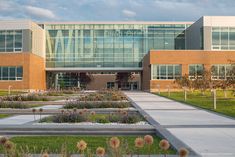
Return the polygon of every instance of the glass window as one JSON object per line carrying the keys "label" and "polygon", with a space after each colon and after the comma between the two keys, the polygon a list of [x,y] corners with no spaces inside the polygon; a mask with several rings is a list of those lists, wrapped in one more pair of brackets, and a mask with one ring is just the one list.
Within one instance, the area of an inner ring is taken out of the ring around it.
{"label": "glass window", "polygon": [[5,52],[5,31],[0,31],[0,52]]}
{"label": "glass window", "polygon": [[106,87],[109,89],[113,89],[115,87],[115,83],[113,82],[107,82]]}
{"label": "glass window", "polygon": [[161,65],[160,68],[160,72],[159,70],[160,74],[160,79],[166,79],[167,78],[166,74],[167,76],[166,66],[165,65]]}
{"label": "glass window", "polygon": [[168,80],[175,79],[181,77],[182,73],[181,75],[181,65],[167,64],[163,65],[159,64],[160,65],[156,64],[153,64],[151,67],[151,78],[154,79],[164,79],[162,80],[170,79]]}
{"label": "glass window", "polygon": [[16,68],[14,67],[9,67],[9,80],[15,80],[16,78]]}
{"label": "glass window", "polygon": [[219,79],[225,79],[225,66],[219,66]]}
{"label": "glass window", "polygon": [[17,67],[17,76],[16,80],[22,80],[23,76],[23,68],[21,67]]}
{"label": "glass window", "polygon": [[212,75],[212,79],[217,79],[218,75],[218,67],[219,66],[213,65],[211,69]]}
{"label": "glass window", "polygon": [[174,69],[173,65],[169,65],[168,68],[168,79],[173,79],[174,77]]}
{"label": "glass window", "polygon": [[11,67],[2,66],[4,67],[0,67],[0,80],[22,80],[23,74],[23,68],[21,67],[22,66],[18,67],[9,66]]}
{"label": "glass window", "polygon": [[6,51],[9,52],[13,52],[14,51],[13,47],[14,49],[14,39],[13,32],[11,31],[7,31],[6,40]]}
{"label": "glass window", "polygon": [[223,79],[221,80],[228,78],[229,76],[230,74],[231,76],[231,71],[233,68],[233,66],[228,64],[223,65],[221,64],[216,64],[218,65],[213,65],[211,68],[212,75],[212,79]]}
{"label": "glass window", "polygon": [[[235,28],[230,28],[229,37],[229,45],[231,46],[235,46]],[[230,49],[231,49],[231,48],[230,47]]]}
{"label": "glass window", "polygon": [[2,80],[8,80],[8,67],[2,67]]}
{"label": "glass window", "polygon": [[22,51],[22,30],[9,30],[5,31],[0,31],[0,52],[9,52]]}
{"label": "glass window", "polygon": [[228,28],[221,28],[221,45],[225,45],[228,46],[228,38],[229,40],[228,35]]}
{"label": "glass window", "polygon": [[235,28],[233,27],[213,27],[212,30],[212,49],[217,50],[231,50],[235,49]]}
{"label": "glass window", "polygon": [[195,79],[195,77],[196,77],[200,76],[198,77],[202,76],[204,68],[202,64],[193,64],[189,65],[189,78],[191,79]]}
{"label": "glass window", "polygon": [[176,65],[174,66],[175,70],[175,74],[174,78],[180,78],[182,75],[182,69],[181,65]]}
{"label": "glass window", "polygon": [[[21,31],[19,32],[20,31],[16,32],[15,39],[15,51],[22,51],[22,32]],[[21,32],[21,33],[20,34],[20,32]]]}
{"label": "glass window", "polygon": [[215,45],[220,45],[220,28],[213,28],[212,31],[212,44]]}

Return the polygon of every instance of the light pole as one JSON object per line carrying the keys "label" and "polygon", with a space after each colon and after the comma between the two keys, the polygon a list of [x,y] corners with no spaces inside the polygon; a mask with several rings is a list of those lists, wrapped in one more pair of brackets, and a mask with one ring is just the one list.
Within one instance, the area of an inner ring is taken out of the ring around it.
{"label": "light pole", "polygon": [[186,87],[182,88],[184,89],[184,101],[187,101],[187,92]]}
{"label": "light pole", "polygon": [[161,85],[157,84],[158,93],[160,96],[160,86]]}
{"label": "light pole", "polygon": [[170,85],[167,85],[168,93],[168,98],[170,95]]}
{"label": "light pole", "polygon": [[11,87],[13,86],[9,85],[8,88],[8,95],[12,94],[11,93]]}
{"label": "light pole", "polygon": [[214,109],[215,111],[217,107],[216,100],[216,89],[213,89],[213,103]]}

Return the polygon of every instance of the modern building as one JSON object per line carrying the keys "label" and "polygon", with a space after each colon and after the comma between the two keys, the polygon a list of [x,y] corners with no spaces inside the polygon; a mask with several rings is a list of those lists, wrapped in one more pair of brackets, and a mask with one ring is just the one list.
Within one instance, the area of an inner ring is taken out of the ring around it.
{"label": "modern building", "polygon": [[[117,88],[133,90],[155,90],[159,87],[164,89],[168,86],[177,87],[174,83],[174,79],[186,74],[190,77],[200,73],[204,68],[214,68],[213,79],[225,79],[227,72],[232,66],[230,62],[235,60],[235,16],[205,16],[194,22],[58,22],[36,23],[29,21],[0,21],[0,89],[8,89],[10,85],[11,89],[32,90],[44,90],[48,88],[57,88],[84,87],[88,89]],[[128,80],[119,82],[117,78],[122,77],[128,73],[133,75]]]}

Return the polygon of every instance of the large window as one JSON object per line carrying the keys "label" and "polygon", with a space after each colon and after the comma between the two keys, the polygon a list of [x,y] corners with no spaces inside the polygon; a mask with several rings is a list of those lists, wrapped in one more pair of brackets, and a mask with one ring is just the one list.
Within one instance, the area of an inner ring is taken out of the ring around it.
{"label": "large window", "polygon": [[213,27],[212,30],[212,49],[215,50],[234,50],[235,48],[235,27]]}
{"label": "large window", "polygon": [[0,33],[0,52],[18,52],[22,51],[22,30],[1,30]]}
{"label": "large window", "polygon": [[201,64],[192,64],[190,65],[189,66],[189,78],[192,79],[196,79],[194,78],[198,77],[202,76],[204,68],[205,67]]}
{"label": "large window", "polygon": [[151,67],[151,78],[154,79],[165,80],[169,80],[179,78],[182,76],[181,72],[182,70],[181,65],[177,64],[153,64]]}
{"label": "large window", "polygon": [[0,80],[22,80],[23,78],[23,70],[22,66],[17,67],[13,66],[2,66],[4,67],[0,67]]}
{"label": "large window", "polygon": [[211,68],[212,74],[212,79],[228,79],[226,78],[230,77],[231,71],[233,67],[234,69],[234,66],[227,64],[215,64],[217,65],[213,65]]}

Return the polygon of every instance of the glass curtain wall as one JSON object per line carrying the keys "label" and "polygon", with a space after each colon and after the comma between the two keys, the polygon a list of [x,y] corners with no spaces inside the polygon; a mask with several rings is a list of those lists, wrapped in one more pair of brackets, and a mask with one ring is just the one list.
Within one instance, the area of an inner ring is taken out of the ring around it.
{"label": "glass curtain wall", "polygon": [[106,67],[120,67],[118,68],[127,67],[142,67],[142,60],[144,55],[151,49],[162,50],[166,49],[170,50],[179,49],[185,49],[185,36],[184,32],[186,25],[155,25],[133,24],[66,24],[68,25],[60,24],[55,25],[45,25],[46,33],[46,66],[51,68],[56,67],[95,67],[99,68]]}

